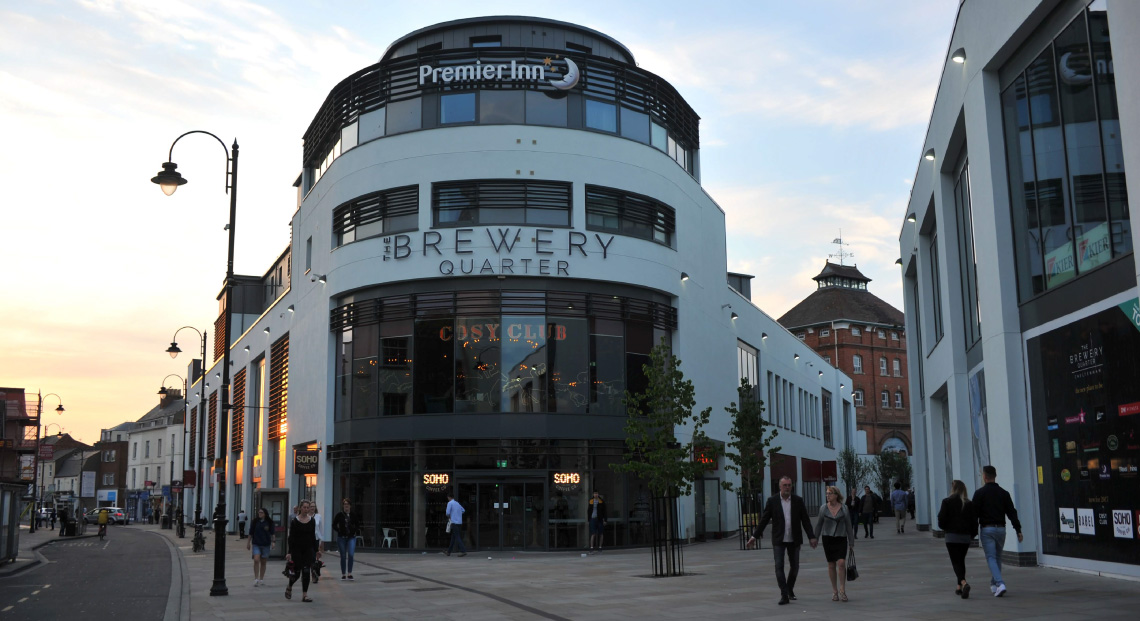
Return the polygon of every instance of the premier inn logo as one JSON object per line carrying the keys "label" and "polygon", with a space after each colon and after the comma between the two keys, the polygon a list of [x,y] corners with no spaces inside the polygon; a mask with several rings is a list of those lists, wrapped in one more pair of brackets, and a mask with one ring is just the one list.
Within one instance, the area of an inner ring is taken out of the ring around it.
{"label": "premier inn logo", "polygon": [[[487,82],[548,81],[550,85],[559,90],[567,91],[579,84],[580,72],[576,64],[569,58],[558,58],[553,59],[546,57],[541,64],[521,64],[514,60],[507,64],[484,64],[479,60],[473,64],[450,66],[438,66],[422,65],[418,66],[419,83],[421,87],[428,83],[437,84],[449,84],[457,82]],[[547,79],[546,74],[548,70],[558,74],[560,72],[555,66],[556,60],[567,67],[559,79]]]}

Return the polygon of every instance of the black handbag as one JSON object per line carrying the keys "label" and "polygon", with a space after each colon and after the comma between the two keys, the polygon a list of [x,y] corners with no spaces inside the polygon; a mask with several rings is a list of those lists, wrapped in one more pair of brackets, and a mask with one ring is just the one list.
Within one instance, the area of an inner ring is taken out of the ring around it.
{"label": "black handbag", "polygon": [[859,575],[856,564],[854,553],[852,548],[849,552],[846,564],[846,577],[847,581],[854,581],[858,579]]}

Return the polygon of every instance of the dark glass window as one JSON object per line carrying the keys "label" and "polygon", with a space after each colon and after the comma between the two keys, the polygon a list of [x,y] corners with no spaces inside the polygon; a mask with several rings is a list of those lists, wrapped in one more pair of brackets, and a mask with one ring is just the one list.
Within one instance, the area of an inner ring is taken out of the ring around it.
{"label": "dark glass window", "polygon": [[453,411],[453,397],[454,363],[452,342],[445,337],[453,333],[454,325],[450,318],[415,321],[414,349],[415,371],[413,382],[415,413],[441,413]]}
{"label": "dark glass window", "polygon": [[440,124],[471,123],[475,121],[476,103],[475,93],[460,93],[456,94],[446,94],[440,96]]}
{"label": "dark glass window", "polygon": [[647,144],[650,142],[650,135],[649,118],[647,114],[635,111],[625,107],[621,107],[621,135]]}
{"label": "dark glass window", "polygon": [[420,97],[412,99],[389,103],[386,108],[386,136],[404,132],[422,129],[422,103]]}
{"label": "dark glass window", "polygon": [[553,412],[586,414],[590,395],[590,356],[588,320],[584,318],[560,317],[547,317],[546,332],[547,364],[549,368],[547,390],[548,400],[545,410]]}
{"label": "dark glass window", "polygon": [[352,404],[351,417],[355,419],[375,416],[378,411],[378,363],[377,359],[378,339],[377,325],[359,327],[354,329],[351,402]]}
{"label": "dark glass window", "polygon": [[567,101],[565,97],[559,98],[550,97],[544,92],[527,90],[525,94],[526,116],[526,123],[532,125],[543,125],[563,127],[567,126]]}
{"label": "dark glass window", "polygon": [[474,48],[478,48],[501,47],[502,43],[502,35],[487,35],[485,36],[475,36],[470,38],[470,47]]}
{"label": "dark glass window", "polygon": [[381,413],[386,416],[402,415],[410,413],[412,409],[412,386],[413,376],[411,344],[413,333],[413,324],[411,320],[383,322],[380,326],[380,343],[378,377]]}
{"label": "dark glass window", "polygon": [[455,361],[455,399],[454,412],[499,412],[501,385],[500,370],[504,335],[499,317],[494,316],[456,318],[453,333],[448,335],[440,334],[439,339],[453,342]]}
{"label": "dark glass window", "polygon": [[968,349],[981,339],[980,322],[980,304],[977,287],[977,274],[971,199],[969,183],[969,167],[967,162],[963,166],[955,184],[954,195],[957,223],[959,263],[961,267],[961,285],[965,343]]}
{"label": "dark glass window", "polygon": [[613,232],[652,241],[672,247],[675,230],[675,213],[673,208],[651,198],[611,188],[586,185],[586,211],[587,229]]}
{"label": "dark glass window", "polygon": [[1013,227],[1020,296],[1023,300],[1057,286],[1132,249],[1109,32],[1104,11],[1086,11],[1076,17],[1032,63],[1018,76],[1002,95]]}
{"label": "dark glass window", "polygon": [[617,132],[617,112],[615,104],[592,99],[586,99],[586,125],[588,128],[611,132]]}
{"label": "dark glass window", "polygon": [[413,185],[370,193],[335,208],[333,212],[333,228],[337,246],[358,240],[385,234],[416,230],[418,226],[419,188]]}
{"label": "dark glass window", "polygon": [[479,120],[481,124],[524,124],[525,118],[524,91],[512,90],[495,91],[485,90],[480,92],[479,109]]}
{"label": "dark glass window", "polygon": [[506,180],[445,182],[433,184],[433,204],[434,224],[439,227],[458,226],[471,226],[481,224],[527,224],[539,226],[569,226],[571,207],[571,184],[558,182],[539,182]]}

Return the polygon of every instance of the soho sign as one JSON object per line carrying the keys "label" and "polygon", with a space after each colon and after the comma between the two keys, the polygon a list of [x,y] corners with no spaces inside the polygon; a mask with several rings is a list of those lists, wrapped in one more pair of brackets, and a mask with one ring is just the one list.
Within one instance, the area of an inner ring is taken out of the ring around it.
{"label": "soho sign", "polygon": [[[422,88],[428,81],[435,84],[469,81],[519,81],[523,80],[532,81],[547,80],[545,73],[547,68],[553,68],[551,58],[546,58],[542,64],[522,65],[513,60],[508,64],[483,64],[479,60],[473,64],[445,67],[433,67],[429,65],[418,66],[419,84]],[[550,84],[560,90],[571,90],[578,82],[581,75],[577,66],[570,58],[564,58],[567,68],[562,78],[558,80],[549,79]]]}

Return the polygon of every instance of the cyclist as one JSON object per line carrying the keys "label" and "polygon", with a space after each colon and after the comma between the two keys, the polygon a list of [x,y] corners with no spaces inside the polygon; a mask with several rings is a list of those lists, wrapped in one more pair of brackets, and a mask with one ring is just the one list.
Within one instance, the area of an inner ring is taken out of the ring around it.
{"label": "cyclist", "polygon": [[110,520],[110,513],[108,509],[104,508],[99,511],[98,518],[98,522],[99,528],[98,533],[101,540],[106,536],[107,530],[107,526]]}

